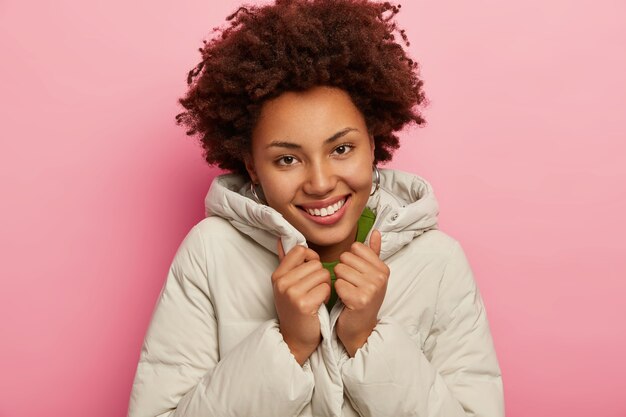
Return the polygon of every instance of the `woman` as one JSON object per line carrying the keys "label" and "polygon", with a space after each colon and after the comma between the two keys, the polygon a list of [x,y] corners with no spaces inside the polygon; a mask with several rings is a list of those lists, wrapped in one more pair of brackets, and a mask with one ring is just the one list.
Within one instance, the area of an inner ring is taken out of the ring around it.
{"label": "woman", "polygon": [[375,164],[389,160],[399,141],[393,133],[409,123],[424,123],[416,108],[425,101],[416,65],[394,39],[396,6],[366,1],[293,0],[260,7],[242,8],[229,18],[232,24],[201,49],[204,61],[189,74],[190,89],[181,103],[186,109],[176,120],[201,136],[207,162],[233,172],[216,178],[205,200],[207,217],[191,229],[177,251],[147,331],[133,387],[128,416],[503,416],[502,382],[485,311],[468,262],[458,242],[437,229],[438,206],[430,184],[421,177],[392,170],[379,170]]}

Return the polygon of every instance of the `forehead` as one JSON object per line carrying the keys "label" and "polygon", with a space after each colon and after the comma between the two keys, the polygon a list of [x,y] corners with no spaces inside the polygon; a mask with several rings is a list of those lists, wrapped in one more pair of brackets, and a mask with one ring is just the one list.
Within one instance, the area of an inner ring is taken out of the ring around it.
{"label": "forehead", "polygon": [[260,116],[252,133],[253,146],[261,145],[276,140],[285,140],[298,143],[302,142],[321,141],[346,128],[353,128],[365,133],[366,129],[365,121],[361,113],[352,101],[348,93],[340,89],[330,87],[320,86],[301,92],[286,92],[274,99],[268,101],[263,105]]}

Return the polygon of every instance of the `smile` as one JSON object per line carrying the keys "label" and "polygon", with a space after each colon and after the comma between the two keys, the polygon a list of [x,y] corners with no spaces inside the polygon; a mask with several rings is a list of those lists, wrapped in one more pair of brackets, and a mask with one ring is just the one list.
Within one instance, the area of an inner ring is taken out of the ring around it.
{"label": "smile", "polygon": [[316,208],[312,209],[304,209],[311,215],[325,217],[333,214],[339,210],[344,204],[346,200],[340,200],[340,201],[336,203],[320,209]]}
{"label": "smile", "polygon": [[320,208],[320,204],[315,204],[303,206],[299,206],[299,207],[306,217],[316,223],[324,225],[330,225],[336,223],[342,218],[346,208],[350,201],[350,195],[344,196],[340,199],[331,203],[325,203]]}

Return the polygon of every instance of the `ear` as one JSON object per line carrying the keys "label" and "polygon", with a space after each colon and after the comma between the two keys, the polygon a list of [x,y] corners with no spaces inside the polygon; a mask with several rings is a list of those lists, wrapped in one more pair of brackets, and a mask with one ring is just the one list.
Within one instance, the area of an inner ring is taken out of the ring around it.
{"label": "ear", "polygon": [[258,177],[255,170],[252,156],[249,152],[244,158],[244,161],[246,169],[253,183],[258,183]]}
{"label": "ear", "polygon": [[371,156],[372,162],[374,162],[375,158],[375,141],[373,135],[370,134],[369,138],[370,138]]}

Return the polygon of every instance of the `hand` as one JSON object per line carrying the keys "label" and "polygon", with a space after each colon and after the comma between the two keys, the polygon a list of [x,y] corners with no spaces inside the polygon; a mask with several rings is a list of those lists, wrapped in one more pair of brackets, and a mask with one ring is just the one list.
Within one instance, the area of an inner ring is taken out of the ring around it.
{"label": "hand", "polygon": [[322,265],[318,254],[311,249],[298,245],[291,250],[285,255],[280,238],[278,244],[279,265],[272,275],[272,281],[276,308],[279,320],[280,330],[284,340],[301,366],[317,347],[321,341],[321,334],[318,310],[321,304],[328,301],[330,294],[330,273]]}
{"label": "hand", "polygon": [[340,263],[335,266],[334,270],[336,277],[335,288],[345,307],[338,319],[337,326],[337,335],[352,358],[358,349],[364,345],[377,323],[377,316],[385,296],[390,271],[387,265],[379,258],[381,245],[381,233],[375,229],[370,236],[369,247],[359,242],[353,243],[349,252],[345,252],[340,255]]}

